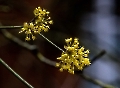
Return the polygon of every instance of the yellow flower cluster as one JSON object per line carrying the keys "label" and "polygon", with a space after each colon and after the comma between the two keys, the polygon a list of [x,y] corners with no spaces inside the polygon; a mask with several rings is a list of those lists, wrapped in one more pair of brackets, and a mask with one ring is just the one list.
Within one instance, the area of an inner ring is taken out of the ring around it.
{"label": "yellow flower cluster", "polygon": [[77,70],[82,70],[86,65],[90,65],[91,64],[88,57],[89,51],[90,50],[85,50],[84,47],[79,47],[79,42],[77,38],[74,39],[74,41],[72,41],[72,38],[68,38],[70,39],[65,39],[65,41],[67,44],[68,45],[63,47],[67,50],[66,51],[62,53],[61,57],[56,58],[61,61],[60,62],[55,64],[57,65],[55,66],[60,67],[60,71],[67,70],[69,71],[67,72],[74,74],[74,70],[76,69]]}
{"label": "yellow flower cluster", "polygon": [[39,7],[35,9],[34,12],[35,17],[32,22],[28,23],[26,21],[23,25],[23,29],[22,27],[20,31],[18,32],[20,33],[25,32],[26,36],[25,40],[27,40],[27,41],[31,40],[31,37],[34,41],[35,37],[36,39],[35,34],[39,33],[38,34],[42,31],[47,32],[49,28],[50,24],[53,24],[53,22],[49,16],[49,13],[51,13],[45,10],[46,9],[42,9]]}

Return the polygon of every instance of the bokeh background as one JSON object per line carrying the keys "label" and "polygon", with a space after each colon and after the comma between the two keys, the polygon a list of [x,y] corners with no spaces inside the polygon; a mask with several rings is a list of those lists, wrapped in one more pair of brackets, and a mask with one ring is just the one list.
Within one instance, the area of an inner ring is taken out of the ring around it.
{"label": "bokeh background", "polygon": [[[107,83],[115,86],[120,87],[120,38],[119,40],[120,34],[120,0],[0,0],[0,23],[5,26],[10,25],[21,25],[25,22],[29,22],[34,16],[33,11],[36,7],[40,6],[50,11],[50,15],[54,22],[50,29],[48,33],[44,33],[44,35],[57,45],[63,49],[65,44],[64,39],[71,37],[78,37],[80,41],[80,45],[85,47],[85,48],[90,50],[89,58],[92,59],[96,55],[103,50],[105,50],[106,54],[97,60],[90,66],[85,69],[84,73],[94,79],[98,79],[105,83]],[[81,78],[78,74],[76,75],[72,75],[65,71],[61,73],[57,68],[53,67],[42,62],[36,59],[36,57],[29,51],[16,44],[5,38],[0,31],[0,58],[1,58],[20,75],[27,81],[36,88],[101,88],[101,87]],[[28,88],[14,76],[0,63],[0,88]],[[33,45],[34,44],[38,46],[39,50],[43,55],[51,60],[56,61],[56,58],[60,56],[61,52],[56,48],[45,40],[38,35],[36,41],[27,42]],[[11,33],[25,42],[25,34],[18,34],[20,29],[6,29]]]}

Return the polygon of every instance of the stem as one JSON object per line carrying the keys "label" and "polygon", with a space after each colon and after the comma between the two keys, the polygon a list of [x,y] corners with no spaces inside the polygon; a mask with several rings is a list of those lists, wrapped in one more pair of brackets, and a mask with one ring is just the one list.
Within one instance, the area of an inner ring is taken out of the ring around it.
{"label": "stem", "polygon": [[40,33],[39,32],[40,36],[41,36],[50,43],[57,48],[63,52],[65,51],[59,47],[47,38],[43,35]]}
{"label": "stem", "polygon": [[22,26],[0,26],[0,29],[11,29],[22,28]]}
{"label": "stem", "polygon": [[11,72],[22,82],[27,86],[30,88],[35,88],[31,85],[26,81],[19,75],[9,66],[0,58],[0,62]]}

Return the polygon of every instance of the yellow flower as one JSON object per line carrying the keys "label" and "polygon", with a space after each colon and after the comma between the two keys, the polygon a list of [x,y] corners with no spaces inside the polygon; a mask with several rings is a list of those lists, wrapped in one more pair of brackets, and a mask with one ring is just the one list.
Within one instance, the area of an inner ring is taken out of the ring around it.
{"label": "yellow flower", "polygon": [[26,21],[23,25],[23,29],[22,27],[20,31],[18,32],[20,33],[25,32],[26,36],[25,40],[29,41],[30,39],[31,41],[31,37],[34,41],[36,39],[35,34],[38,34],[43,31],[46,32],[51,28],[49,27],[51,23],[52,24],[53,24],[53,20],[52,22],[51,17],[49,17],[49,12],[44,9],[42,9],[39,7],[35,9],[34,12],[35,17],[32,22],[28,23]]}
{"label": "yellow flower", "polygon": [[61,61],[55,64],[57,65],[55,66],[60,67],[60,71],[66,70],[70,73],[74,74],[74,70],[76,69],[79,70],[83,70],[83,69],[86,65],[90,65],[91,64],[88,57],[89,51],[90,50],[85,50],[84,47],[79,47],[79,42],[77,38],[76,37],[72,43],[72,38],[68,38],[70,39],[65,39],[65,41],[67,44],[68,45],[63,47],[67,50],[64,52],[63,51],[61,57],[56,58]]}
{"label": "yellow flower", "polygon": [[49,13],[51,13],[45,10],[46,9],[42,9],[39,7],[34,10],[35,19],[36,17],[35,24],[37,25],[41,25],[39,26],[43,25],[43,27],[49,28],[49,25],[54,23],[53,22],[51,19],[51,17],[49,17]]}
{"label": "yellow flower", "polygon": [[34,25],[31,21],[31,23],[27,24],[29,23],[24,23],[23,28],[20,29],[22,30],[18,32],[20,33],[25,32],[26,36],[25,40],[29,41],[30,39],[30,35],[32,35],[32,38],[34,41],[35,37],[33,33],[34,33],[34,29],[33,31],[34,27]]}

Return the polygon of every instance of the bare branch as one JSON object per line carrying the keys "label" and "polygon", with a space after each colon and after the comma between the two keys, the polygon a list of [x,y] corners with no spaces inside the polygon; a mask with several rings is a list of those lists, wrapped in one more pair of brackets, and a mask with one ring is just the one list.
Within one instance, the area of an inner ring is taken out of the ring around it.
{"label": "bare branch", "polygon": [[[35,51],[37,53],[33,53],[39,60],[47,64],[55,67],[56,65],[55,66],[56,62],[51,60],[50,60],[42,55],[39,51],[36,45],[31,45],[27,43],[22,41],[16,37],[14,36],[4,29],[5,30],[2,30],[3,35],[8,39],[21,46],[22,47],[26,48],[26,49],[31,51]],[[91,78],[88,76],[83,74],[79,75],[84,78],[84,79],[93,83],[102,87],[103,88],[117,88],[117,87],[107,84],[103,83],[102,81]],[[97,55],[93,58],[93,62],[98,58],[105,54],[105,51],[102,51],[101,53]]]}
{"label": "bare branch", "polygon": [[84,74],[79,75],[86,80],[91,82],[97,85],[98,85],[103,88],[119,88],[108,84],[106,84],[101,81],[96,79],[92,79],[92,78]]}
{"label": "bare branch", "polygon": [[15,76],[28,87],[31,88],[35,88],[31,85],[18,74],[8,65],[0,58],[0,62],[13,74]]}
{"label": "bare branch", "polygon": [[40,33],[38,34],[41,36],[50,43],[57,48],[63,52],[65,51],[59,47],[47,38],[43,35]]}
{"label": "bare branch", "polygon": [[104,50],[103,49],[100,53],[93,57],[93,60],[92,58],[91,63],[95,63],[94,62],[105,54],[106,54],[106,51]]}

